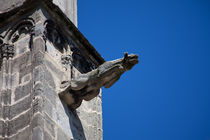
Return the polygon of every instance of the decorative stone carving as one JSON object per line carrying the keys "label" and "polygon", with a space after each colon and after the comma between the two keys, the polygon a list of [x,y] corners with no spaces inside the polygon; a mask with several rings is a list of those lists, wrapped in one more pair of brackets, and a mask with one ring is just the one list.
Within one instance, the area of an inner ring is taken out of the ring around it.
{"label": "decorative stone carving", "polygon": [[123,58],[112,61],[108,61],[101,65],[96,69],[84,74],[80,74],[78,78],[73,79],[69,81],[63,81],[61,84],[61,90],[62,90],[59,94],[62,99],[70,106],[68,107],[75,109],[80,106],[81,103],[83,99],[88,101],[92,99],[98,95],[101,87],[103,86],[107,88],[111,87],[120,77],[124,72],[131,69],[134,65],[138,63],[138,55],[130,54],[129,56],[126,52]]}
{"label": "decorative stone carving", "polygon": [[0,46],[1,58],[4,59],[2,58],[7,58],[7,59],[11,57],[13,57],[14,53],[14,45],[6,44],[4,44]]}
{"label": "decorative stone carving", "polygon": [[25,37],[26,34],[30,34],[29,35],[33,34],[34,28],[34,23],[33,19],[29,18],[25,19],[20,20],[18,23],[17,23],[8,31],[7,36],[6,38],[7,42],[14,43],[20,39],[24,37]]}
{"label": "decorative stone carving", "polygon": [[[32,38],[32,36],[34,29],[34,23],[33,19],[29,18],[25,18],[16,23],[10,28],[8,30],[5,34],[4,36],[0,36],[0,69],[3,61],[3,57],[4,58],[8,59],[11,58],[15,55],[15,48],[14,43],[16,42],[20,39],[26,36],[26,34],[29,34]],[[32,44],[29,44],[29,48],[31,45]],[[31,43],[30,41],[29,43]]]}
{"label": "decorative stone carving", "polygon": [[63,50],[66,49],[66,42],[63,35],[62,36],[61,32],[56,24],[51,20],[46,20],[44,24],[45,26],[45,31],[44,33],[46,38],[51,42],[52,42],[52,45],[53,43],[55,47],[61,52],[65,51]]}
{"label": "decorative stone carving", "polygon": [[62,55],[61,58],[61,63],[64,65],[70,65],[72,60],[71,56],[69,55]]}

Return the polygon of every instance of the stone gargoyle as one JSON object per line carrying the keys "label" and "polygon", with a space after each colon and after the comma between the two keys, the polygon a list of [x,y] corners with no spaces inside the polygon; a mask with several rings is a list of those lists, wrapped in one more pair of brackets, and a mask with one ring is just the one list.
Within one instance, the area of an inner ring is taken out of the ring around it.
{"label": "stone gargoyle", "polygon": [[83,99],[84,100],[88,101],[90,100],[97,96],[100,92],[100,88],[103,87],[108,88],[112,86],[120,77],[124,72],[131,69],[134,65],[138,63],[138,55],[131,54],[125,53],[123,58],[117,59],[118,60],[108,61],[106,62],[101,65],[96,69],[84,74],[80,74],[76,79],[73,79],[69,81],[63,81],[61,84],[61,91],[59,94],[60,98],[64,100],[64,101],[70,108],[74,109],[78,108],[81,104]]}

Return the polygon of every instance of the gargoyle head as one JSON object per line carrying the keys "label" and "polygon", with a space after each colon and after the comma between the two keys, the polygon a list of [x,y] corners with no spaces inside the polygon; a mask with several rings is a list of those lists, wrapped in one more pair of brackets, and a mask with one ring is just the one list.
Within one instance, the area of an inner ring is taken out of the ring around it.
{"label": "gargoyle head", "polygon": [[128,70],[133,69],[131,68],[139,62],[138,57],[138,55],[132,54],[128,55],[127,51],[125,54],[124,52],[124,57],[122,63],[124,64],[122,64],[125,69]]}

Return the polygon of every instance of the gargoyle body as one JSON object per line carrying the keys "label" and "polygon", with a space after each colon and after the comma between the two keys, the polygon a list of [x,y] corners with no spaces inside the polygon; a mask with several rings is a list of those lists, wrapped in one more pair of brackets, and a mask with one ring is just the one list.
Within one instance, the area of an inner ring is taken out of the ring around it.
{"label": "gargoyle body", "polygon": [[98,95],[101,87],[109,88],[110,87],[117,81],[124,72],[131,69],[134,65],[138,63],[138,55],[130,54],[129,56],[126,52],[123,58],[111,61],[108,61],[99,66],[98,68],[94,70],[84,74],[80,74],[76,79],[72,79],[71,81],[64,81],[61,83],[61,87],[62,91],[58,95],[67,103],[69,107],[75,109],[81,105],[83,99],[84,100],[89,101]]}

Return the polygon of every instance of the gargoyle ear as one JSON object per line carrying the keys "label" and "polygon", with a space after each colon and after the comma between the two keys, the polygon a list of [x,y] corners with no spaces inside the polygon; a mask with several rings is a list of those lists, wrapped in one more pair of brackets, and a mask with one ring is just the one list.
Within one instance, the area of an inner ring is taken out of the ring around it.
{"label": "gargoyle ear", "polygon": [[128,56],[128,52],[124,52],[124,58],[125,60]]}

